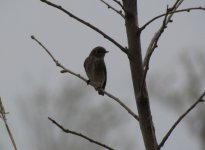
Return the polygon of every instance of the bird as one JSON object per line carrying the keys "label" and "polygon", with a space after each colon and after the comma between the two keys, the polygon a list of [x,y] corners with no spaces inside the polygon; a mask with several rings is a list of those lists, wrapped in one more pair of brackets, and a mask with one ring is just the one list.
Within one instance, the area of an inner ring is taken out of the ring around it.
{"label": "bird", "polygon": [[85,59],[84,64],[85,71],[89,79],[87,80],[87,84],[89,84],[91,82],[96,90],[98,91],[98,94],[103,96],[104,95],[104,91],[103,93],[102,89],[104,90],[106,85],[107,79],[107,73],[106,66],[104,60],[105,54],[109,52],[107,51],[106,50],[106,49],[100,46],[96,46],[98,47],[93,48],[88,57]]}

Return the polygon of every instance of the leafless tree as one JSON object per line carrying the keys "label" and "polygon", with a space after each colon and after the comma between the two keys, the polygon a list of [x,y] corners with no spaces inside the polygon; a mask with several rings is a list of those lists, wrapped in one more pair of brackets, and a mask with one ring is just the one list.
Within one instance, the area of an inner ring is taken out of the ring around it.
{"label": "leafless tree", "polygon": [[[160,40],[161,36],[167,28],[169,23],[173,22],[172,17],[177,13],[185,12],[189,12],[193,10],[205,10],[205,8],[201,7],[195,7],[191,8],[179,9],[179,7],[185,0],[176,0],[172,5],[165,8],[165,13],[159,15],[150,20],[141,27],[139,26],[138,19],[138,9],[137,0],[122,0],[122,2],[117,0],[112,0],[121,8],[119,10],[107,2],[101,0],[106,6],[118,14],[124,19],[127,37],[127,47],[124,46],[95,26],[84,20],[78,17],[69,11],[65,9],[61,6],[50,1],[46,0],[42,0],[40,1],[63,12],[67,15],[83,24],[92,29],[98,33],[118,47],[128,58],[130,63],[130,67],[135,98],[136,103],[138,112],[138,115],[135,113],[118,98],[104,90],[105,95],[106,95],[116,102],[132,116],[135,120],[139,122],[140,127],[146,150],[155,150],[160,149],[165,143],[172,132],[178,124],[198,103],[203,101],[203,99],[205,92],[202,93],[192,106],[185,111],[173,125],[164,137],[161,142],[157,142],[154,125],[152,120],[152,116],[150,108],[149,97],[146,84],[146,77],[149,69],[149,65],[151,57],[154,51],[158,46],[158,41]],[[144,60],[142,59],[141,38],[140,40],[141,35],[146,28],[153,22],[159,18],[163,18],[161,25],[154,35],[150,42],[148,46]],[[79,74],[72,71],[68,69],[57,60],[51,53],[36,37],[32,35],[31,38],[37,42],[49,55],[58,67],[62,69],[60,73],[69,73],[73,75],[86,82],[87,80]],[[99,142],[94,139],[90,138],[85,135],[65,128],[60,124],[50,117],[49,119],[65,132],[68,133],[74,134],[83,138],[102,147],[109,149],[115,149],[107,145]]]}

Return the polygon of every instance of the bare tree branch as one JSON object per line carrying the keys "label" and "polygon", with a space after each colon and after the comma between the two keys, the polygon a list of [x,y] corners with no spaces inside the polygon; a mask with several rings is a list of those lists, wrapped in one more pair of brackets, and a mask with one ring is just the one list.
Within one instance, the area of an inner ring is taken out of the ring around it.
{"label": "bare tree branch", "polygon": [[89,141],[90,142],[105,148],[109,150],[115,150],[109,146],[108,146],[93,139],[88,137],[89,136],[85,136],[84,134],[76,132],[77,131],[73,131],[69,129],[66,129],[61,125],[51,118],[49,116],[48,119],[63,131],[63,132],[68,133],[75,135],[76,135],[85,139]]}
{"label": "bare tree branch", "polygon": [[114,100],[120,104],[123,108],[127,110],[128,113],[132,115],[135,119],[139,121],[139,117],[132,111],[130,110],[132,109],[130,109],[118,98],[105,91],[103,91],[106,95]]}
{"label": "bare tree branch", "polygon": [[[169,14],[170,9],[171,10],[175,11],[180,6],[183,1],[184,0],[177,0],[173,6],[172,5],[171,9],[167,7],[166,14],[165,16],[162,24],[158,31],[156,32],[151,41],[148,47],[145,58],[144,59],[144,66],[145,70],[144,68],[143,78],[141,86],[141,89],[143,89],[143,87],[144,87],[147,74],[147,73],[149,69],[149,65],[150,59],[152,55],[152,54],[157,46],[158,41],[165,29],[166,27],[167,29],[167,24],[170,22],[172,22],[171,17],[172,19],[173,13],[171,14]],[[174,6],[176,7],[173,7]]]}
{"label": "bare tree branch", "polygon": [[170,11],[175,10],[179,7],[184,0],[176,0],[174,4],[173,4],[171,8],[169,8]]}
{"label": "bare tree branch", "polygon": [[1,96],[0,99],[0,118],[2,118],[5,125],[8,133],[9,135],[9,137],[11,141],[14,148],[14,150],[17,150],[17,147],[14,139],[10,129],[7,122],[6,115],[8,113],[6,113],[3,105],[1,100]]}
{"label": "bare tree branch", "polygon": [[80,18],[76,16],[62,7],[63,6],[58,5],[46,0],[39,0],[41,1],[60,10],[62,11],[72,18],[73,18],[83,24],[92,29],[100,34],[105,38],[107,39],[119,48],[125,53],[129,56],[127,49],[121,45],[115,40],[106,34],[101,30],[88,22],[87,22]]}
{"label": "bare tree branch", "polygon": [[[145,68],[143,73],[143,77],[141,87],[141,89],[143,89],[145,84],[146,77],[149,67],[149,63],[151,56],[154,51],[154,50],[157,46],[158,41],[161,35],[164,31],[166,27],[168,22],[167,23],[168,15],[168,11],[169,13],[168,7],[166,13],[166,14],[164,18],[163,22],[160,28],[155,35],[151,41],[151,42],[148,48],[147,52],[149,52],[145,61]],[[143,92],[142,93],[143,95]]]}
{"label": "bare tree branch", "polygon": [[185,113],[180,116],[170,129],[164,137],[159,145],[159,149],[163,146],[173,131],[180,122],[191,110],[195,108],[198,103],[203,102],[204,102],[203,98],[205,95],[205,91],[196,101],[192,106],[188,109],[187,110]]}
{"label": "bare tree branch", "polygon": [[[201,10],[205,11],[205,7],[190,7],[192,8],[187,8],[174,11],[170,11],[169,14],[172,14],[182,12],[189,12],[193,10]],[[142,31],[143,30],[150,24],[154,21],[166,15],[166,13],[159,15],[153,18],[143,25],[140,29]]]}
{"label": "bare tree branch", "polygon": [[111,9],[118,14],[123,18],[125,18],[125,17],[121,10],[118,10],[103,0],[100,0],[101,2],[105,4],[108,8],[109,9]]}
{"label": "bare tree branch", "polygon": [[117,4],[125,11],[126,11],[124,7],[121,2],[117,0],[112,0]]}
{"label": "bare tree branch", "polygon": [[[57,66],[62,69],[61,72],[61,73],[65,73],[67,72],[77,77],[87,83],[87,79],[81,76],[81,75],[74,72],[70,70],[65,67],[57,60],[56,60],[49,50],[39,41],[32,35],[31,38],[32,39],[35,41],[45,50],[55,63],[56,65]],[[118,98],[109,93],[104,90],[101,91],[105,93],[105,95],[106,95],[115,101],[119,104],[132,116],[137,120],[139,121],[139,119],[137,115],[128,107]],[[93,83],[92,82],[89,84],[93,86]]]}

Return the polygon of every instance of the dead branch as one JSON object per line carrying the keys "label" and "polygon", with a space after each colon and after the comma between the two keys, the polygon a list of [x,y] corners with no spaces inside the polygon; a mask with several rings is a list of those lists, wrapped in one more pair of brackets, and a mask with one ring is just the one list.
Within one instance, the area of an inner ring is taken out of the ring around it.
{"label": "dead branch", "polygon": [[[172,19],[173,14],[169,14],[169,11],[172,10],[174,11],[178,9],[178,7],[182,4],[183,0],[177,0],[171,8],[170,10],[167,5],[166,14],[165,16],[162,24],[158,31],[156,32],[151,41],[148,47],[145,58],[144,59],[144,64],[143,64],[145,69],[144,70],[143,74],[143,78],[141,86],[141,89],[143,89],[145,82],[148,70],[149,70],[149,65],[150,59],[155,49],[158,45],[157,44],[162,34],[167,27],[168,23],[172,22],[171,17]],[[143,95],[143,92],[142,93]]]}
{"label": "dead branch", "polygon": [[[168,8],[167,8],[166,15],[165,15],[162,25],[161,26],[157,33],[155,33],[155,35],[151,41],[151,42],[149,46],[147,51],[151,51],[148,53],[149,55],[147,55],[147,58],[145,63],[145,68],[143,73],[142,84],[141,84],[141,91],[142,91],[143,88],[144,88],[146,77],[149,68],[149,61],[150,61],[151,56],[154,51],[154,50],[157,46],[158,41],[162,33],[164,32],[165,28],[167,27],[167,23],[166,23],[168,18],[168,12],[169,12]],[[141,92],[143,94],[143,92]],[[171,19],[171,18],[170,18]]]}
{"label": "dead branch", "polygon": [[117,4],[125,11],[126,11],[124,7],[121,2],[117,0],[112,0]]}
{"label": "dead branch", "polygon": [[164,137],[159,145],[159,150],[162,146],[163,148],[163,146],[173,131],[176,127],[182,120],[191,110],[195,108],[198,103],[203,102],[204,102],[203,98],[205,95],[205,91],[196,101],[192,106],[188,109],[187,110],[185,113],[180,116],[170,129]]}
{"label": "dead branch", "polygon": [[64,12],[66,14],[72,18],[73,18],[83,24],[92,29],[100,34],[105,38],[107,39],[115,45],[120,49],[126,54],[129,56],[127,49],[121,45],[115,40],[101,30],[95,26],[91,24],[76,16],[62,7],[63,6],[58,5],[46,0],[40,0],[40,1],[45,3]]}
{"label": "dead branch", "polygon": [[[170,11],[169,14],[171,14],[183,12],[189,12],[195,10],[200,10],[205,11],[205,7],[190,7],[192,8],[188,8],[172,11]],[[143,30],[149,25],[156,20],[166,15],[166,13],[162,13],[164,14],[161,14],[153,18],[143,25],[140,29],[142,31]]]}
{"label": "dead branch", "polygon": [[63,132],[71,134],[76,135],[87,140],[92,143],[94,143],[109,150],[115,150],[109,146],[108,146],[93,139],[88,137],[88,136],[85,135],[81,133],[79,133],[75,131],[69,130],[71,129],[66,129],[61,125],[51,118],[49,116],[48,119],[63,131]]}
{"label": "dead branch", "polygon": [[101,2],[105,4],[108,8],[109,9],[113,10],[115,12],[121,16],[122,18],[126,18],[125,17],[121,10],[118,10],[112,6],[108,3],[103,0],[100,0]]}

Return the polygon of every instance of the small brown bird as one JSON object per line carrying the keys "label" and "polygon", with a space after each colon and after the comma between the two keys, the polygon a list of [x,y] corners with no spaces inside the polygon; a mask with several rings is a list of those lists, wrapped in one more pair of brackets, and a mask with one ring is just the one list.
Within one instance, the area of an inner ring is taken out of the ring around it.
{"label": "small brown bird", "polygon": [[107,77],[107,73],[105,64],[104,59],[105,54],[109,51],[104,50],[106,49],[105,48],[98,46],[93,49],[89,55],[85,60],[84,63],[84,67],[87,75],[89,79],[87,82],[89,84],[91,82],[92,82],[96,90],[98,90],[98,92],[100,95],[104,95],[104,92],[103,94],[102,89],[104,90],[106,85]]}

